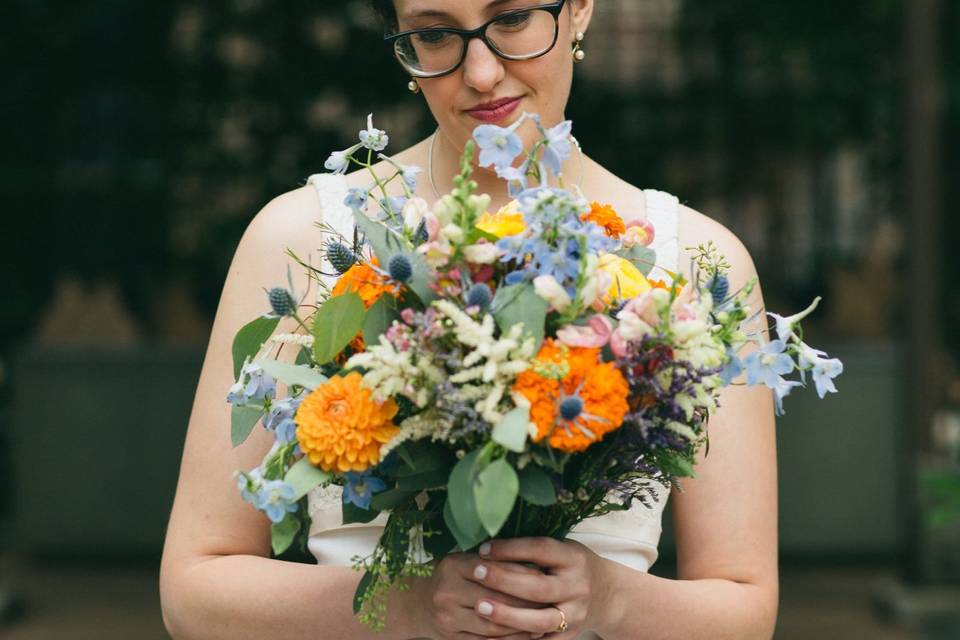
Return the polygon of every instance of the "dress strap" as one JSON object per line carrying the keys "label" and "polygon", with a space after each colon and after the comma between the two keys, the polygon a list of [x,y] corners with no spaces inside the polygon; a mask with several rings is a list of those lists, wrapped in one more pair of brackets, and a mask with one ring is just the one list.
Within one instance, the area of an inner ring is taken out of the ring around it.
{"label": "dress strap", "polygon": [[677,272],[679,265],[680,252],[679,243],[679,219],[680,203],[677,197],[669,193],[653,189],[644,189],[646,204],[646,218],[654,227],[655,237],[651,248],[655,250],[657,266],[650,273],[651,278],[669,282],[673,281],[673,276],[666,272]]}
{"label": "dress strap", "polygon": [[[320,221],[324,224],[321,230],[324,248],[328,242],[335,240],[343,241],[349,245],[353,242],[354,222],[351,209],[344,204],[348,189],[346,178],[341,174],[315,173],[308,178],[307,183],[313,185],[318,197],[320,206]],[[319,295],[324,288],[331,289],[337,278],[333,275],[334,271],[326,258],[326,251],[321,250],[321,269],[324,274],[332,274],[320,277],[323,285],[318,292]]]}

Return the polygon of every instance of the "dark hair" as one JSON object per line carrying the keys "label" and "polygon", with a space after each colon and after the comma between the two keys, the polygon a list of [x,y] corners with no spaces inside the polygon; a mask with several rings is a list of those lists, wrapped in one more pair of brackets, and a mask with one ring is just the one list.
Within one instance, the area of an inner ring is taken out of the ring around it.
{"label": "dark hair", "polygon": [[397,26],[397,18],[393,0],[371,0],[372,7],[381,19],[386,29],[395,29]]}

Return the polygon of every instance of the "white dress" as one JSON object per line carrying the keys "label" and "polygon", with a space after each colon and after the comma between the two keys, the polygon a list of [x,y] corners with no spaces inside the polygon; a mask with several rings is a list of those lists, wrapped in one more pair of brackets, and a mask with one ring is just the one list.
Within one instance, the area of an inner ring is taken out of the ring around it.
{"label": "white dress", "polygon": [[[657,496],[650,509],[636,500],[628,511],[617,511],[582,522],[573,529],[568,538],[580,542],[601,556],[646,573],[658,557],[658,544],[661,533],[661,516],[670,491],[658,483],[653,483]],[[308,507],[311,520],[308,547],[319,563],[324,565],[351,566],[351,557],[368,555],[377,544],[387,517],[384,513],[367,524],[343,524],[341,514],[342,490],[339,486],[317,487],[308,494]],[[655,227],[655,240],[652,246],[656,251],[658,266],[650,277],[666,279],[663,269],[676,271],[679,257],[678,234],[679,201],[676,197],[661,191],[648,189],[644,191],[646,203],[646,217]],[[343,204],[347,186],[344,176],[329,174],[313,174],[307,182],[315,187],[319,198],[323,222],[343,237],[352,239],[353,229],[352,211]],[[598,637],[588,633],[580,636],[579,640]]]}

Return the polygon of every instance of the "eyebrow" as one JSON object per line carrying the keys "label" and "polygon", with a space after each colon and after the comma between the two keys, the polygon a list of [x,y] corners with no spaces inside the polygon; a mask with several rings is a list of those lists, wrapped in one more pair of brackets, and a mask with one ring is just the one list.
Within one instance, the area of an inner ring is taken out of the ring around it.
{"label": "eyebrow", "polygon": [[[434,9],[425,9],[420,11],[414,11],[403,15],[404,20],[410,20],[418,18],[430,17],[451,18],[452,16],[446,11]],[[513,0],[491,0],[484,9],[488,10],[507,3]]]}

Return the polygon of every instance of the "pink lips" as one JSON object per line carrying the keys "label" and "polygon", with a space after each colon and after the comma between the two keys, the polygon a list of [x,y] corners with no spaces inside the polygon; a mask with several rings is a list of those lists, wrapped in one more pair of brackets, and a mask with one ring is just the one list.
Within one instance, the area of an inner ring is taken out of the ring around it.
{"label": "pink lips", "polygon": [[521,97],[515,97],[501,99],[478,105],[465,111],[474,118],[482,122],[491,123],[499,122],[514,112],[521,102]]}

